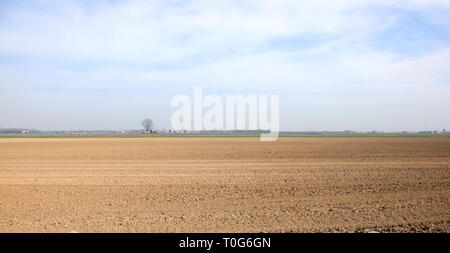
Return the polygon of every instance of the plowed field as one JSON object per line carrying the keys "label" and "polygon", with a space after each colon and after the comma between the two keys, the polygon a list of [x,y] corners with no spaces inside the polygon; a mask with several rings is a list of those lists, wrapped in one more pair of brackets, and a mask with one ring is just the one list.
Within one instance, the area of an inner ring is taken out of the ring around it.
{"label": "plowed field", "polygon": [[450,232],[450,138],[394,137],[341,137],[283,137],[274,142],[260,142],[258,138],[164,138],[36,138],[0,139],[0,232],[274,232]]}

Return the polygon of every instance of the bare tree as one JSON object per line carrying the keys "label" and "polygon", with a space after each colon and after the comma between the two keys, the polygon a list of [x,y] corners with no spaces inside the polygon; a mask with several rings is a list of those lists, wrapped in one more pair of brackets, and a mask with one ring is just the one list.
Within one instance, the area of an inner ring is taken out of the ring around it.
{"label": "bare tree", "polygon": [[150,119],[146,119],[142,121],[142,125],[146,134],[152,133],[151,132],[153,128],[153,121]]}

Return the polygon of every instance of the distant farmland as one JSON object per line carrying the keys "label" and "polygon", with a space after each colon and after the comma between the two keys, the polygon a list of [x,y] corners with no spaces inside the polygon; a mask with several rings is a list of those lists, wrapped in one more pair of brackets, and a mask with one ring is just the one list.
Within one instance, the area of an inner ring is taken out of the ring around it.
{"label": "distant farmland", "polygon": [[[183,134],[138,134],[102,134],[104,135],[96,134],[4,134],[0,134],[0,138],[198,138],[205,137],[210,138],[231,137],[246,137],[250,138],[255,137],[260,137],[260,134],[212,134]],[[381,137],[385,138],[392,137],[400,137],[404,138],[409,137],[420,137],[424,138],[431,137],[450,137],[450,134],[359,134],[361,133],[353,134],[288,134],[280,133],[279,137],[290,138],[326,137],[324,138],[349,137]]]}

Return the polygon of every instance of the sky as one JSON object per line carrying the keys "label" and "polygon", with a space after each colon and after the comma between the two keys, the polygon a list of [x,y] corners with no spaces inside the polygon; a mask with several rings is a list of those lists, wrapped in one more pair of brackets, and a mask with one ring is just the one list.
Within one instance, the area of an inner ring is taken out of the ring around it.
{"label": "sky", "polygon": [[450,1],[444,0],[343,0],[303,1],[297,0],[183,1],[179,0],[121,1],[110,0],[88,1],[12,1],[0,1],[0,128],[12,127],[50,130],[139,129],[142,119],[153,118],[155,127],[169,129],[171,115],[177,109],[170,106],[171,99],[178,94],[192,95],[195,86],[202,87],[204,95],[215,94],[222,96],[231,94],[280,95],[280,130],[285,131],[323,130],[388,131],[412,131],[450,128]]}

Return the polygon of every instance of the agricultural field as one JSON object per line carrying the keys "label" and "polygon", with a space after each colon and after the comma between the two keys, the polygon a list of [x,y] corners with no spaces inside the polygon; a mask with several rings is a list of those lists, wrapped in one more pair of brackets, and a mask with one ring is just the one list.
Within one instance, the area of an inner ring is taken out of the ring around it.
{"label": "agricultural field", "polygon": [[0,232],[267,232],[450,232],[450,137],[355,137],[351,138],[323,137],[282,137],[274,142],[260,142],[258,137],[222,138],[211,137],[199,138],[0,138]]}

